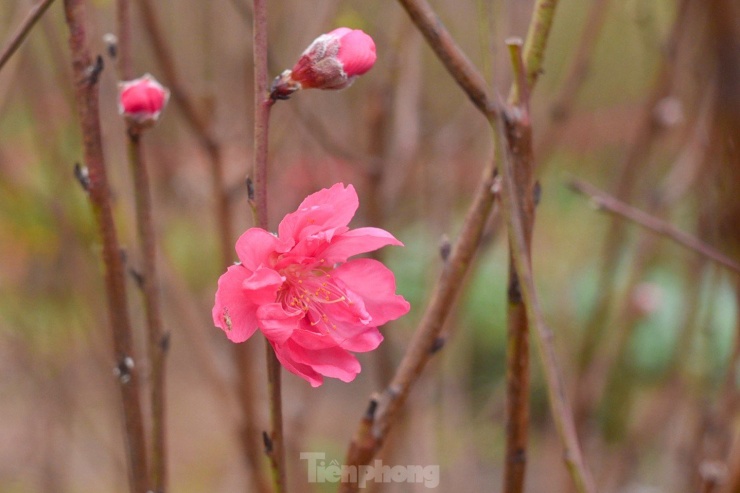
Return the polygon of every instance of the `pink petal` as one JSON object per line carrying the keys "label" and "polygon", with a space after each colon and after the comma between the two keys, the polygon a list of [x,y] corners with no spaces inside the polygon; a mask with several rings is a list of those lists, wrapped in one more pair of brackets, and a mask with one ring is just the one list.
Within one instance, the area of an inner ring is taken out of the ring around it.
{"label": "pink petal", "polygon": [[365,308],[372,318],[372,326],[379,326],[391,320],[395,320],[408,312],[410,308],[409,303],[401,296],[395,294],[396,285],[393,273],[381,263],[372,259],[356,259],[341,265],[332,272],[332,277],[341,281],[353,292],[360,296],[365,304]]}
{"label": "pink petal", "polygon": [[380,345],[384,338],[380,331],[375,327],[369,327],[360,332],[342,340],[338,340],[341,333],[339,331],[331,333],[331,334],[337,341],[340,347],[349,351],[356,352],[367,352],[375,349]]}
{"label": "pink petal", "polygon": [[244,280],[242,286],[245,292],[245,296],[254,304],[260,305],[274,302],[278,292],[284,281],[284,278],[274,270],[266,267],[259,267],[251,276]]}
{"label": "pink petal", "polygon": [[296,211],[285,216],[278,228],[280,238],[285,241],[291,239],[296,243],[309,235],[339,227],[347,226],[354,215],[359,205],[359,201],[354,187],[350,185],[345,188],[341,182],[328,189],[323,189],[309,196],[301,203]]}
{"label": "pink petal", "polygon": [[337,378],[345,382],[351,382],[361,370],[359,362],[351,353],[339,347],[332,347],[315,350],[310,350],[296,344],[293,340],[289,340],[285,346],[285,352],[293,362],[307,365],[320,374],[327,377]]}
{"label": "pink petal", "polygon": [[345,27],[339,27],[326,34],[328,35],[337,38],[341,38],[345,35],[353,31],[352,30],[352,29]]}
{"label": "pink petal", "polygon": [[242,286],[244,282],[252,273],[241,265],[236,265],[231,267],[219,278],[217,291],[215,297],[215,302],[212,312],[213,321],[215,325],[225,331],[227,338],[234,342],[245,342],[257,329],[257,319],[256,315],[257,305],[253,304],[245,295]]}
{"label": "pink petal", "polygon": [[377,58],[375,44],[372,38],[361,30],[352,30],[341,35],[340,42],[340,48],[337,57],[342,64],[345,72],[350,78],[364,74],[372,68]]}
{"label": "pink petal", "polygon": [[394,245],[403,246],[403,244],[388,232],[382,229],[370,227],[366,227],[348,231],[335,237],[327,247],[316,255],[324,259],[330,264],[344,262],[351,256],[376,250],[387,245]]}
{"label": "pink petal", "polygon": [[323,377],[317,372],[307,365],[295,362],[290,356],[290,352],[286,350],[283,346],[278,346],[274,343],[270,342],[280,363],[290,372],[308,381],[313,388],[320,386],[323,382]]}
{"label": "pink petal", "polygon": [[238,238],[236,245],[236,251],[239,259],[246,268],[252,271],[256,271],[259,267],[263,265],[271,267],[270,263],[278,254],[289,250],[291,245],[285,243],[272,234],[260,228],[250,228]]}
{"label": "pink petal", "polygon": [[303,312],[299,311],[291,312],[286,312],[280,303],[270,303],[259,307],[256,313],[259,321],[260,328],[269,341],[280,344],[284,344],[293,334],[298,327],[300,320],[304,318]]}

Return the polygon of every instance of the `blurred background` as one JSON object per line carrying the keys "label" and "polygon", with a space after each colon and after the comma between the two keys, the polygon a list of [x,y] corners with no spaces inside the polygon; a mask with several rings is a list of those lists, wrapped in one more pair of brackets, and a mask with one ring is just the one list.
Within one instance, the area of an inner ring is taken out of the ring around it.
{"label": "blurred background", "polygon": [[[537,172],[542,193],[537,212],[533,251],[534,274],[574,409],[587,461],[602,492],[671,492],[716,491],[738,471],[732,440],[737,414],[738,275],[677,244],[596,209],[567,185],[576,179],[585,181],[697,237],[732,258],[740,259],[740,6],[730,0],[561,0],[532,106]],[[454,239],[484,166],[493,156],[489,126],[446,72],[398,4],[389,1],[287,0],[269,3],[270,77],[290,67],[315,36],[339,26],[363,29],[376,40],[379,62],[350,88],[339,92],[304,91],[273,107],[270,140],[270,216],[273,225],[310,193],[340,181],[357,187],[361,207],[352,225],[385,227],[407,245],[379,253],[397,275],[398,289],[413,305],[410,315],[383,328],[387,340],[377,353],[359,355],[364,370],[351,385],[329,379],[318,389],[284,371],[284,398],[290,484],[295,492],[335,491],[335,484],[308,485],[300,451],[323,452],[340,462],[371,394],[387,384],[412,334],[441,265],[439,246],[444,237]],[[0,492],[127,492],[121,417],[102,281],[99,241],[86,195],[74,178],[73,165],[83,160],[62,2],[56,1],[0,75]],[[143,141],[152,176],[165,329],[171,333],[167,388],[171,490],[184,493],[252,491],[237,434],[240,424],[232,346],[212,323],[210,312],[222,265],[210,153],[175,99]],[[448,342],[427,367],[381,457],[385,464],[440,464],[440,491],[500,489],[504,453],[507,251],[505,226],[495,210],[466,286],[444,331]],[[170,81],[134,1],[132,63],[138,76],[149,71],[165,85],[178,85],[198,112],[221,156],[232,212],[232,241],[252,224],[244,180],[251,167],[252,94],[251,3],[246,0],[159,0],[153,5],[178,79]],[[526,35],[533,0],[436,0],[433,8],[496,93],[507,94],[511,79],[505,38]],[[103,138],[118,230],[130,269],[138,266],[131,177],[126,159],[125,126],[116,109],[117,74],[102,37],[116,30],[113,0],[88,1],[90,48],[107,62],[100,80]],[[535,356],[527,492],[572,491]],[[258,431],[268,427],[262,339],[247,342],[254,359]],[[0,47],[9,39],[34,2],[16,0],[0,2]],[[143,309],[134,280],[128,286],[139,356],[144,354]],[[424,491],[423,485],[385,484],[373,491]]]}

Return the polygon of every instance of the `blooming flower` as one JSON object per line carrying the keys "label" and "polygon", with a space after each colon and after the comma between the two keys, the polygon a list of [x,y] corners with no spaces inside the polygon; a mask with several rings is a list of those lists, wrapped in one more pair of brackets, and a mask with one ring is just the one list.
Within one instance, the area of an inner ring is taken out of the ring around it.
{"label": "blooming flower", "polygon": [[141,127],[147,127],[153,125],[157,121],[169,98],[169,90],[163,86],[151,75],[147,73],[143,77],[133,80],[119,83],[119,98],[118,103],[119,113],[129,121]]}
{"label": "blooming flower", "polygon": [[360,364],[351,352],[365,352],[375,349],[383,339],[378,327],[407,313],[411,306],[402,296],[395,294],[395,279],[393,273],[377,260],[365,258],[347,260],[350,256],[375,250],[386,245],[403,245],[386,230],[369,227],[349,229],[348,225],[358,206],[358,197],[352,185],[345,187],[340,183],[308,196],[295,212],[286,215],[279,225],[277,236],[259,228],[250,228],[237,240],[236,249],[240,262],[232,266],[220,277],[212,313],[214,324],[223,330],[232,342],[244,342],[259,329],[271,344],[279,360],[286,369],[308,381],[314,387],[321,385],[325,376],[349,382],[361,371]]}
{"label": "blooming flower", "polygon": [[286,70],[274,80],[271,91],[271,98],[276,99],[286,99],[294,92],[302,88],[341,89],[348,87],[359,76],[370,70],[376,61],[376,49],[373,39],[361,30],[353,30],[344,26],[317,37],[304,52],[292,70]]}

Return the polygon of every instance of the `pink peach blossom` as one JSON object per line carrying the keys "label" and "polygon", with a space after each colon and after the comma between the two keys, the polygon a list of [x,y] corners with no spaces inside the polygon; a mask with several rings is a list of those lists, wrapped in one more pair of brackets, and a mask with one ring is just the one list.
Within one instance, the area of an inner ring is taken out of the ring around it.
{"label": "pink peach blossom", "polygon": [[272,99],[286,99],[295,91],[304,88],[335,89],[343,89],[352,84],[356,78],[370,70],[376,61],[376,49],[373,39],[361,30],[355,30],[344,27],[340,27],[315,39],[304,52],[292,69],[284,71],[273,83],[271,93]]}
{"label": "pink peach blossom", "polygon": [[386,230],[370,227],[349,229],[348,225],[359,205],[355,188],[340,183],[308,196],[293,213],[287,214],[278,226],[278,236],[259,228],[249,228],[236,242],[236,251],[240,261],[219,278],[212,315],[215,325],[225,331],[227,337],[234,342],[244,342],[259,329],[269,341],[283,366],[315,387],[321,385],[324,377],[337,378],[346,382],[352,381],[362,368],[352,352],[365,352],[375,349],[383,339],[378,327],[407,313],[411,307],[402,296],[395,294],[395,279],[393,273],[377,260],[364,258],[348,260],[351,256],[375,250],[387,245],[403,245]]}
{"label": "pink peach blossom", "polygon": [[119,113],[131,122],[143,127],[155,124],[169,99],[169,90],[163,86],[149,73],[137,79],[119,83],[119,98],[118,103]]}

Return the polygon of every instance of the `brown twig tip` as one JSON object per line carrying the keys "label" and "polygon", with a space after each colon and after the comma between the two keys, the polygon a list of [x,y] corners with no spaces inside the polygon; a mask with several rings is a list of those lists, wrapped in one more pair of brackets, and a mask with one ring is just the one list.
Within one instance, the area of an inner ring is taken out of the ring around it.
{"label": "brown twig tip", "polygon": [[90,191],[90,180],[89,171],[87,167],[82,165],[78,162],[74,166],[74,176],[82,188],[86,193]]}
{"label": "brown twig tip", "polygon": [[375,418],[375,415],[379,404],[377,395],[373,395],[370,399],[368,406],[365,413],[363,417],[366,421],[373,422]]}
{"label": "brown twig tip", "polygon": [[267,431],[263,431],[262,434],[263,441],[265,454],[269,455],[272,454],[273,450],[273,442],[270,436]]}
{"label": "brown twig tip", "polygon": [[104,61],[101,55],[97,55],[94,63],[87,68],[86,73],[86,79],[88,84],[92,86],[97,84],[99,79],[100,75],[104,69]]}
{"label": "brown twig tip", "polygon": [[162,352],[166,353],[170,351],[169,350],[171,346],[171,333],[167,331],[161,338],[159,342],[159,346]]}
{"label": "brown twig tip", "polygon": [[134,367],[134,360],[129,356],[123,356],[115,367],[114,370],[114,374],[119,380],[122,384],[128,384],[131,380],[131,374]]}
{"label": "brown twig tip", "polygon": [[255,201],[255,191],[254,182],[251,177],[248,176],[245,182],[247,190],[247,196],[250,203]]}
{"label": "brown twig tip", "polygon": [[129,274],[136,284],[139,289],[143,288],[145,281],[145,277],[143,273],[132,267],[127,270]]}
{"label": "brown twig tip", "polygon": [[108,55],[111,59],[116,59],[118,55],[118,38],[115,34],[111,33],[106,33],[102,38],[104,43],[106,47],[106,51]]}
{"label": "brown twig tip", "polygon": [[442,260],[446,262],[448,259],[452,249],[452,245],[450,239],[447,235],[443,235],[440,241],[439,249]]}
{"label": "brown twig tip", "polygon": [[430,349],[430,354],[434,354],[438,352],[445,346],[446,342],[446,337],[442,336],[438,336],[434,341]]}

